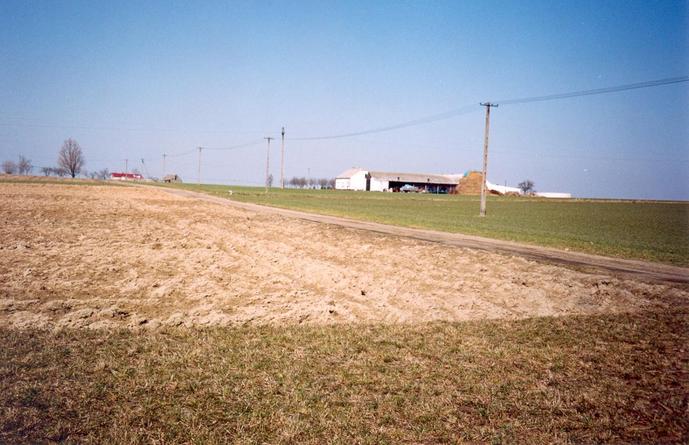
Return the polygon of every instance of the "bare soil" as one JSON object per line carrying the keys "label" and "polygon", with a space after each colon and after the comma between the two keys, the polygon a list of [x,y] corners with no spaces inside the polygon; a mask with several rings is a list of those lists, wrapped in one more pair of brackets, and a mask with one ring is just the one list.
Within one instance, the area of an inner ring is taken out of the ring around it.
{"label": "bare soil", "polygon": [[181,196],[154,188],[0,183],[0,327],[31,328],[154,329],[161,326],[223,326],[249,323],[263,324],[413,323],[438,320],[515,319],[539,316],[633,312],[648,309],[664,310],[688,306],[689,288],[684,284],[650,283],[603,273],[586,273],[517,256],[458,247],[304,220]]}

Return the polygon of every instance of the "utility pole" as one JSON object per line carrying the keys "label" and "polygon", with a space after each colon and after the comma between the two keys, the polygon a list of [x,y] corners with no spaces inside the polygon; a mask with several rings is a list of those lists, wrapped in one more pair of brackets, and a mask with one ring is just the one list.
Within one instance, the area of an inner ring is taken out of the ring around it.
{"label": "utility pole", "polygon": [[267,150],[266,165],[265,186],[265,190],[266,194],[268,192],[269,184],[269,175],[270,153],[270,141],[274,139],[273,137],[264,137],[267,141]]}
{"label": "utility pole", "polygon": [[284,189],[284,159],[285,137],[285,129],[283,125],[281,132],[281,170],[281,174],[280,178],[281,182],[281,189]]}
{"label": "utility pole", "polygon": [[128,159],[125,159],[125,173],[128,173]]}
{"label": "utility pole", "polygon": [[201,156],[202,148],[200,145],[198,148],[198,177],[197,184],[200,185],[201,183]]}
{"label": "utility pole", "polygon": [[167,154],[163,153],[162,158],[162,171],[161,180],[164,180],[166,169],[166,155]]}
{"label": "utility pole", "polygon": [[486,115],[485,126],[484,141],[483,162],[482,179],[480,209],[480,216],[485,218],[486,212],[486,189],[488,156],[489,136],[490,114],[490,108],[499,106],[490,102],[486,102],[479,105],[486,107]]}

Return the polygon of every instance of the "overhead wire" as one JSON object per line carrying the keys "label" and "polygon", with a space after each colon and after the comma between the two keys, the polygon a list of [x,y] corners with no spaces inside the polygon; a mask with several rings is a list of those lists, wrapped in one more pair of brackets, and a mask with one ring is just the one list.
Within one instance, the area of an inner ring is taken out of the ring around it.
{"label": "overhead wire", "polygon": [[[97,131],[116,131],[139,132],[166,132],[166,133],[183,131],[187,132],[190,130],[182,128],[170,128],[148,127],[143,126],[139,127],[124,127],[101,125],[96,125],[92,126],[84,125],[56,124],[50,123],[31,122],[37,119],[23,117],[3,115],[0,114],[0,119],[5,119],[17,121],[26,121],[24,122],[0,122],[0,126],[7,127],[26,127],[49,128],[58,128]],[[201,133],[224,133],[247,134],[261,134],[265,133],[264,131],[250,130],[203,129],[197,129],[196,132]]]}
{"label": "overhead wire", "polygon": [[[612,93],[630,90],[655,87],[688,82],[689,76],[679,76],[654,80],[608,87],[545,95],[500,100],[492,102],[501,105],[513,105],[564,99],[583,96],[587,96]],[[312,141],[340,139],[385,132],[427,124],[451,118],[457,116],[471,113],[481,110],[476,104],[468,104],[456,109],[381,127],[371,128],[362,130],[326,135],[307,136],[288,138],[293,141]],[[232,150],[261,144],[261,140],[225,147],[199,147],[178,153],[164,154],[168,158],[173,158],[186,156],[195,152],[199,148],[206,150]],[[60,126],[53,127],[110,130],[122,130],[124,129],[115,127]],[[128,128],[124,130],[131,131],[151,130],[157,131],[162,129],[144,128]],[[40,126],[51,127],[51,125],[23,124],[27,126]],[[0,123],[0,126],[12,126],[17,124],[10,124]],[[9,118],[13,119],[24,119],[22,118]],[[221,129],[216,132],[223,132]]]}
{"label": "overhead wire", "polygon": [[619,161],[630,162],[654,162],[661,163],[665,162],[672,163],[689,163],[689,159],[660,158],[644,157],[599,156],[583,154],[564,154],[542,153],[535,153],[524,150],[516,150],[512,149],[508,150],[498,149],[491,152],[502,155],[513,156],[529,156],[543,158],[566,159],[572,159],[598,161],[608,161],[615,162]]}
{"label": "overhead wire", "polygon": [[201,146],[200,148],[204,150],[212,150],[225,151],[234,150],[238,149],[257,145],[263,142],[263,140],[255,140],[233,146],[223,147],[211,147]]}
{"label": "overhead wire", "polygon": [[[575,97],[614,93],[629,90],[647,88],[680,83],[689,81],[689,76],[674,77],[601,88],[538,96],[499,100],[489,102],[501,105],[511,105],[570,98]],[[457,109],[382,127],[329,135],[305,136],[288,139],[296,141],[324,140],[346,138],[401,129],[430,123],[473,112],[478,111],[477,103],[464,105]]]}
{"label": "overhead wire", "polygon": [[151,176],[148,171],[147,166],[146,166],[144,158],[141,158],[141,161],[143,172],[147,177],[151,177]]}
{"label": "overhead wire", "polygon": [[546,101],[593,95],[606,94],[617,92],[675,84],[689,81],[689,76],[678,76],[680,77],[665,78],[656,80],[627,84],[615,86],[563,93],[512,99],[499,100],[494,102],[500,105],[507,105],[522,104],[534,102]]}
{"label": "overhead wire", "polygon": [[165,157],[169,158],[173,158],[178,157],[185,156],[192,153],[196,151],[196,149],[187,150],[187,151],[171,154],[164,153]]}
{"label": "overhead wire", "polygon": [[288,139],[295,141],[324,140],[345,138],[369,134],[385,132],[434,122],[448,119],[453,117],[478,111],[475,104],[471,104],[453,110],[403,122],[382,127],[345,133],[329,135],[314,136],[290,138]]}

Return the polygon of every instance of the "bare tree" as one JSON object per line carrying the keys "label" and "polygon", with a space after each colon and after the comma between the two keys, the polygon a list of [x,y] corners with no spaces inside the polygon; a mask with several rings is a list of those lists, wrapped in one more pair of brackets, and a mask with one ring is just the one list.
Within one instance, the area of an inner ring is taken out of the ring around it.
{"label": "bare tree", "polygon": [[305,178],[294,177],[289,180],[289,185],[290,185],[295,188],[303,188],[305,184],[306,180]]}
{"label": "bare tree", "polygon": [[82,150],[77,141],[69,137],[63,144],[60,150],[58,160],[58,165],[68,173],[74,179],[80,172],[85,163],[85,161]]}
{"label": "bare tree", "polygon": [[46,176],[50,176],[55,175],[61,177],[65,176],[68,172],[62,168],[56,167],[41,167],[40,171]]}
{"label": "bare tree", "polygon": [[535,193],[534,186],[534,182],[528,179],[519,183],[518,186],[521,190],[523,194],[528,195]]}
{"label": "bare tree", "polygon": [[30,160],[26,158],[22,155],[19,156],[19,161],[17,165],[17,169],[19,174],[23,175],[27,175],[30,174],[33,169],[33,165]]}
{"label": "bare tree", "polygon": [[320,189],[325,189],[328,183],[328,180],[325,178],[320,178],[322,179],[318,179],[318,184]]}
{"label": "bare tree", "polygon": [[273,184],[274,178],[272,173],[268,176],[267,180],[267,184],[266,182],[267,187],[271,188]]}
{"label": "bare tree", "polygon": [[2,163],[2,171],[7,174],[15,174],[17,169],[17,166],[15,162],[10,160],[7,160]]}
{"label": "bare tree", "polygon": [[110,173],[108,169],[106,168],[107,169],[103,169],[97,172],[97,176],[96,177],[97,179],[106,180],[110,177]]}

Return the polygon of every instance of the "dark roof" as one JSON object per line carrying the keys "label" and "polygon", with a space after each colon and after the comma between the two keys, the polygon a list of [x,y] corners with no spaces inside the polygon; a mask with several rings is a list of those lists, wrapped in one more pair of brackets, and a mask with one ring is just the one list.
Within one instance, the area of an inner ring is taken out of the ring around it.
{"label": "dark roof", "polygon": [[454,185],[458,184],[458,179],[446,175],[415,173],[391,172],[369,171],[370,177],[380,180],[397,182],[416,183],[425,183],[449,185]]}

